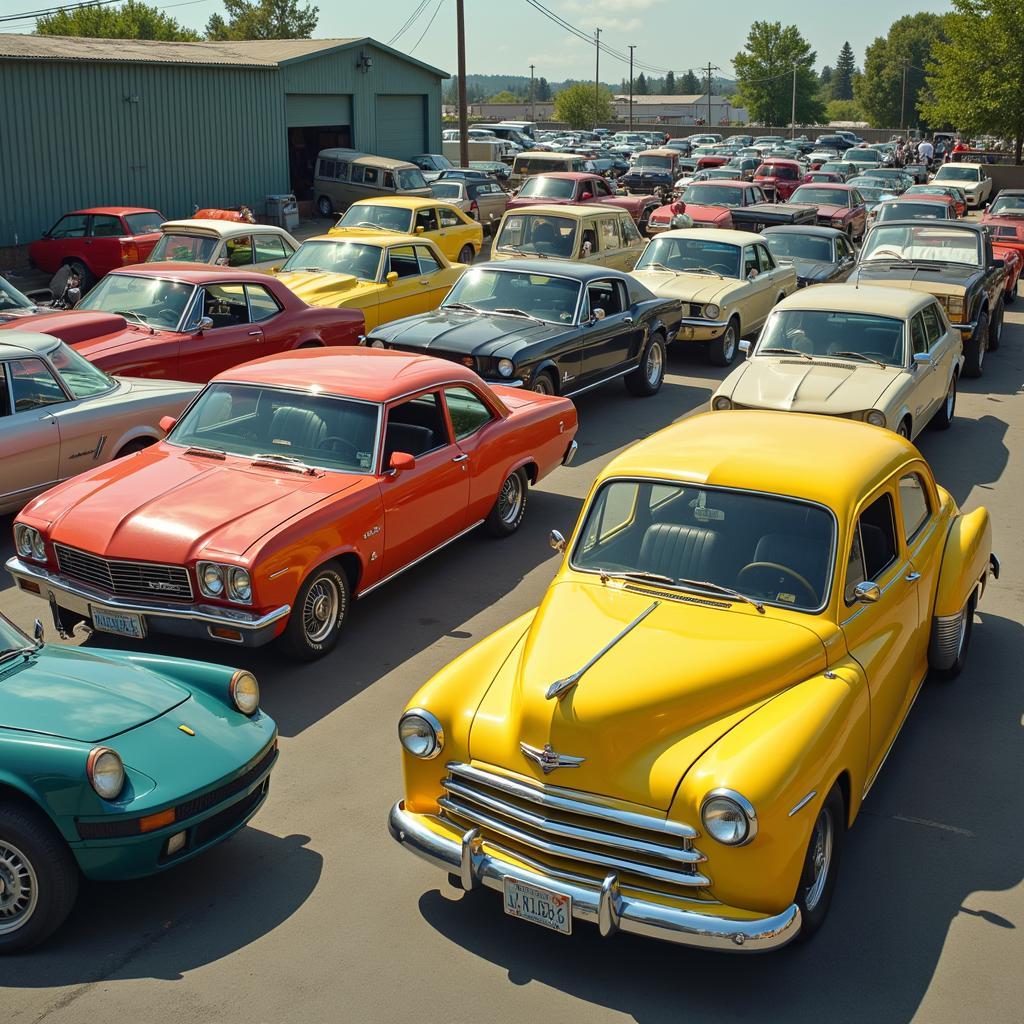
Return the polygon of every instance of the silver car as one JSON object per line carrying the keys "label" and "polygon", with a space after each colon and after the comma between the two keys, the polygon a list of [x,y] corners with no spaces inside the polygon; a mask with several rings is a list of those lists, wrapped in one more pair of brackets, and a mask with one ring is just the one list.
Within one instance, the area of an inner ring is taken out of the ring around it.
{"label": "silver car", "polygon": [[177,417],[201,387],[195,384],[108,376],[64,343],[50,335],[6,330],[0,344],[0,514],[15,512],[40,492],[89,468],[140,450],[165,436],[159,424],[164,416]]}
{"label": "silver car", "polygon": [[484,180],[458,179],[444,177],[432,183],[431,189],[435,197],[456,205],[467,215],[478,221],[484,228],[485,233],[492,233],[505,211],[510,197],[497,183]]}

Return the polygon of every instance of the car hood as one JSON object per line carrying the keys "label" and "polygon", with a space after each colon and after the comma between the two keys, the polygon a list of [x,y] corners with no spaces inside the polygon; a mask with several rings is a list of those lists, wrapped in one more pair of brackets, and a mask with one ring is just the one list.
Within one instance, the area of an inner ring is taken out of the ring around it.
{"label": "car hood", "polygon": [[51,540],[102,556],[183,565],[201,555],[225,554],[240,557],[263,536],[321,500],[349,489],[367,477],[354,474],[335,473],[313,476],[250,465],[249,460],[230,456],[224,462],[184,454],[184,449],[161,443],[143,451],[127,464],[119,460],[72,479],[41,496],[28,506],[26,514],[49,522]]}
{"label": "car hood", "polygon": [[722,279],[708,275],[655,270],[640,270],[631,274],[658,296],[678,299],[701,304],[712,302],[719,303],[731,292],[743,283],[732,279]]}
{"label": "car hood", "polygon": [[982,272],[980,268],[959,264],[933,264],[937,269],[929,270],[920,265],[906,265],[881,260],[858,262],[856,278],[859,282],[914,290],[932,294],[961,294]]}
{"label": "car hood", "polygon": [[743,364],[729,396],[738,405],[787,411],[834,414],[872,409],[880,397],[902,371],[894,367],[881,368],[872,364],[852,364],[817,361],[813,363],[796,358],[755,357]]}
{"label": "car hood", "polygon": [[848,215],[851,212],[849,207],[831,204],[809,203],[808,205],[815,208],[819,217],[838,218]]}
{"label": "car hood", "polygon": [[[473,759],[553,783],[665,810],[669,808],[681,777],[700,756],[726,732],[772,696],[826,667],[824,648],[816,633],[769,610],[764,616],[750,606],[711,608],[667,599],[591,667],[561,701],[544,696],[552,683],[576,672],[658,599],[649,592],[631,592],[617,585],[595,582],[564,579],[551,586],[529,629],[500,670],[476,712],[470,734],[470,753]],[[520,742],[540,749],[549,743],[558,753],[586,759],[579,767],[548,776],[522,753]]]}
{"label": "car hood", "polygon": [[[30,330],[59,338],[65,342],[79,347],[79,343],[93,339],[104,338],[112,335],[118,337],[127,330],[127,322],[123,316],[100,312],[70,310],[66,311],[42,312],[35,316],[27,323],[22,318],[17,324],[17,330]],[[149,334],[146,329],[140,328],[138,332],[132,331],[131,335],[140,337]]]}
{"label": "car hood", "polygon": [[36,655],[22,661],[16,666],[0,665],[0,729],[18,730],[90,743],[103,741],[159,717],[188,699],[190,692],[187,688],[145,668],[86,649],[46,646]]}
{"label": "car hood", "polygon": [[829,279],[836,270],[836,264],[827,261],[823,261],[777,257],[777,261],[784,266],[791,266],[796,272],[799,279],[809,281],[820,281]]}
{"label": "car hood", "polygon": [[373,331],[373,335],[401,348],[412,347],[429,353],[430,351],[500,357],[507,348],[516,351],[525,346],[550,341],[576,330],[574,326],[549,323],[538,324],[532,321],[510,316],[482,315],[440,311],[393,322]]}
{"label": "car hood", "polygon": [[686,212],[695,222],[712,223],[732,217],[732,211],[731,207],[691,203],[686,203]]}
{"label": "car hood", "polygon": [[368,303],[375,300],[379,291],[382,287],[379,283],[362,280],[351,275],[343,275],[324,272],[310,273],[296,271],[278,273],[277,279],[308,304],[324,306],[359,305]]}

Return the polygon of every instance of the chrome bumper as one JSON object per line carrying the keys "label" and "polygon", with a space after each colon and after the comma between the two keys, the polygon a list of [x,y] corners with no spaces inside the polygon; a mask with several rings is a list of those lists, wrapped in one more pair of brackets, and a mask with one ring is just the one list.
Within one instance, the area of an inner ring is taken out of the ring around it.
{"label": "chrome bumper", "polygon": [[723,329],[728,325],[729,321],[713,321],[701,318],[692,318],[684,317],[679,322],[679,326],[689,326],[699,328]]}
{"label": "chrome bumper", "polygon": [[290,605],[283,605],[261,615],[246,610],[199,604],[179,604],[166,601],[144,601],[113,596],[83,583],[74,581],[13,556],[4,566],[19,585],[28,582],[38,587],[39,597],[90,620],[93,608],[114,613],[134,613],[144,618],[147,629],[154,632],[209,639],[224,640],[210,634],[210,627],[215,626],[235,630],[241,634],[241,641],[224,641],[239,643],[245,646],[259,646],[272,640],[278,622],[290,614]]}
{"label": "chrome bumper", "polygon": [[502,379],[489,379],[485,378],[485,383],[491,386],[502,386],[506,387],[519,388],[524,386],[524,380],[514,378]]}
{"label": "chrome bumper", "polygon": [[572,440],[566,450],[561,463],[564,467],[570,465],[573,461],[577,453],[578,445],[576,441]]}
{"label": "chrome bumper", "polygon": [[420,816],[409,812],[398,801],[389,812],[388,827],[393,838],[411,852],[444,871],[458,875],[463,889],[468,891],[481,885],[503,892],[505,877],[513,877],[572,898],[572,917],[597,924],[601,935],[607,938],[619,930],[692,947],[724,951],[761,952],[776,949],[790,942],[800,931],[801,914],[795,903],[778,915],[756,919],[738,920],[672,907],[621,894],[615,874],[609,874],[600,887],[592,887],[528,870],[486,853],[476,828],[466,832],[460,842],[436,834],[421,823]]}

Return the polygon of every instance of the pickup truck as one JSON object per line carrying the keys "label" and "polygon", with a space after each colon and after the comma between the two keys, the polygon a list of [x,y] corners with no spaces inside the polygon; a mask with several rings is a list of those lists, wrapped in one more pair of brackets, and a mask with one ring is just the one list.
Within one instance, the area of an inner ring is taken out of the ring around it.
{"label": "pickup truck", "polygon": [[658,208],[650,218],[648,233],[652,235],[670,228],[675,216],[684,212],[691,218],[695,227],[708,227],[731,228],[759,233],[767,227],[782,225],[813,224],[816,219],[816,209],[812,206],[768,202],[760,186],[739,179],[692,182],[682,191],[681,200]]}
{"label": "pickup truck", "polygon": [[520,190],[507,204],[507,209],[543,204],[581,204],[594,203],[622,208],[628,211],[641,234],[646,233],[651,214],[661,204],[657,197],[649,195],[618,195],[605,179],[599,175],[583,172],[551,172],[538,174],[528,177]]}

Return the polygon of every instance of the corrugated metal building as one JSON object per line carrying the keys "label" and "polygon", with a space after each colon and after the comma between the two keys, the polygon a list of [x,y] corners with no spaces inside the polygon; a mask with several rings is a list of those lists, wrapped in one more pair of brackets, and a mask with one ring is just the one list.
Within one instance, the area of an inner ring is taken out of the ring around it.
{"label": "corrugated metal building", "polygon": [[0,157],[0,246],[21,245],[37,237],[66,210],[97,205],[150,205],[170,217],[188,216],[194,207],[232,207],[243,203],[261,211],[266,195],[294,191],[301,199],[310,188],[313,163],[318,149],[340,145],[395,158],[441,151],[441,82],[448,74],[368,38],[179,43],[0,34],[0,94],[5,122]]}

